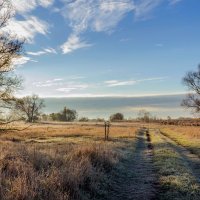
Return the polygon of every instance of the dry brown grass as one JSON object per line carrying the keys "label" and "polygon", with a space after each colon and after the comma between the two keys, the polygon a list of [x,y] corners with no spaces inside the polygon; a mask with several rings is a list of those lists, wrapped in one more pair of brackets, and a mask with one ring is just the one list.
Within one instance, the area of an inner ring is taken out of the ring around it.
{"label": "dry brown grass", "polygon": [[133,146],[134,142],[135,132],[136,128],[114,127],[111,130],[111,140],[104,143],[104,129],[102,127],[71,125],[57,125],[53,126],[47,125],[36,125],[22,132],[11,132],[0,134],[0,199],[5,200],[20,200],[47,199],[51,200],[72,199],[103,199],[106,194],[106,190],[109,172],[115,167],[121,158],[126,157],[127,145]]}
{"label": "dry brown grass", "polygon": [[[40,141],[50,139],[60,138],[81,137],[89,137],[93,139],[97,139],[104,138],[104,125],[103,123],[97,126],[93,125],[87,125],[83,124],[73,125],[62,125],[40,124],[36,124],[26,130],[19,132],[16,133],[15,131],[11,132],[8,133],[10,134],[5,134],[1,135],[1,139],[10,140],[23,141],[32,140],[36,140]],[[129,127],[111,126],[110,133],[110,137],[113,138],[121,138],[134,137],[135,135],[134,136],[135,130],[139,127]],[[15,125],[15,128],[20,129],[21,129],[25,126],[22,122],[22,124]]]}
{"label": "dry brown grass", "polygon": [[189,139],[200,139],[200,127],[188,126],[168,126],[167,128],[173,131],[178,133],[179,134],[183,137],[187,137]]}

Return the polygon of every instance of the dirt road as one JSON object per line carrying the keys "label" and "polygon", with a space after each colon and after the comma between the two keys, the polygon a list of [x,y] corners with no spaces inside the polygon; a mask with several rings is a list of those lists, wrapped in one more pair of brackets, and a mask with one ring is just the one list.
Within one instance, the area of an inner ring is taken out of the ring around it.
{"label": "dirt road", "polygon": [[111,188],[109,194],[108,199],[113,200],[140,200],[148,200],[155,199],[156,193],[155,184],[156,186],[156,176],[152,161],[152,151],[151,146],[147,140],[145,130],[141,130],[137,134],[136,144],[136,148],[130,158],[125,160],[122,166],[121,164],[117,170],[115,170],[115,174],[112,174],[113,178]]}

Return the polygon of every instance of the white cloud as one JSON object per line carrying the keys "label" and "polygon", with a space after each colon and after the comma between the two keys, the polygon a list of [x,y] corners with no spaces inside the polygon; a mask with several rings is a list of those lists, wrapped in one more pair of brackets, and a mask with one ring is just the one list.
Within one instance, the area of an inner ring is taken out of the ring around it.
{"label": "white cloud", "polygon": [[54,0],[38,0],[39,5],[45,7],[47,7],[53,4],[54,2]]}
{"label": "white cloud", "polygon": [[69,85],[65,85],[65,87],[60,88],[56,89],[57,91],[62,92],[69,93],[73,91],[86,89],[86,88],[90,87],[86,84],[67,84]]}
{"label": "white cloud", "polygon": [[[76,40],[81,41],[80,35],[89,30],[97,32],[111,32],[117,25],[126,15],[126,14],[130,12],[134,13],[136,19],[147,19],[152,11],[161,4],[165,2],[164,0],[104,0],[75,0],[77,1],[61,0],[64,4],[64,8],[60,11],[64,17],[67,21],[72,30],[72,34],[71,35],[62,47],[63,53],[68,53],[81,48],[88,46],[85,42],[81,43]],[[168,0],[170,4],[174,4],[179,2],[182,0]]]}
{"label": "white cloud", "polygon": [[122,86],[127,86],[134,85],[138,83],[149,81],[163,80],[167,78],[168,77],[157,77],[155,78],[150,78],[135,80],[122,81],[116,80],[111,80],[103,82],[105,83],[107,87],[111,87]]}
{"label": "white cloud", "polygon": [[75,35],[71,35],[68,39],[67,42],[64,43],[61,47],[62,50],[64,54],[67,54],[73,52],[73,51],[78,49],[92,46],[92,44],[89,44],[84,41],[82,41],[79,37]]}
{"label": "white cloud", "polygon": [[66,4],[62,12],[63,16],[70,21],[70,25],[75,33],[80,33],[88,29],[90,29],[96,31],[107,31],[111,29],[116,26],[118,22],[122,19],[125,14],[130,11],[134,9],[133,1],[131,0],[123,0],[125,1],[117,0],[77,0],[72,3],[69,4],[68,1],[63,1],[67,3]]}
{"label": "white cloud", "polygon": [[39,51],[37,52],[27,52],[28,55],[37,56],[43,55],[47,53],[44,51]]}
{"label": "white cloud", "polygon": [[16,36],[20,39],[24,39],[28,42],[30,43],[32,42],[37,33],[45,35],[48,33],[48,24],[44,21],[41,20],[34,16],[30,16],[25,20],[19,20],[21,21],[14,19],[10,20],[7,26],[2,29],[3,32],[6,33],[11,33]]}
{"label": "white cloud", "polygon": [[33,52],[27,52],[28,55],[37,56],[48,54],[56,54],[57,53],[55,49],[51,48],[46,48],[41,51]]}
{"label": "white cloud", "polygon": [[6,27],[5,26],[1,32],[2,33],[8,33],[15,36],[19,39],[22,39],[29,43],[33,42],[36,35],[39,34],[46,35],[48,32],[48,26],[47,22],[44,21],[35,16],[30,15],[30,13],[38,7],[40,6],[46,8],[54,4],[54,0],[11,0],[13,11],[22,17],[20,20],[13,17],[9,22]]}
{"label": "white cloud", "polygon": [[155,8],[159,5],[160,5],[161,2],[163,2],[163,0],[140,0],[140,2],[139,0],[135,6],[134,14],[135,14],[136,19],[145,19],[149,17],[149,13],[151,13],[154,9]]}
{"label": "white cloud", "polygon": [[64,53],[68,53],[78,49],[91,46],[91,45],[85,42],[80,39],[80,34],[84,32],[89,29],[93,31],[104,32],[112,30],[119,22],[124,16],[127,12],[132,10],[134,6],[132,0],[125,0],[123,1],[119,0],[115,1],[111,0],[78,0],[71,3],[63,0],[66,5],[62,11],[62,15],[69,21],[70,26],[72,29],[72,33],[68,40],[61,47]]}
{"label": "white cloud", "polygon": [[63,79],[61,78],[55,78],[53,79],[44,81],[34,82],[33,85],[37,87],[49,87],[56,86],[60,86],[64,84],[63,81]]}
{"label": "white cloud", "polygon": [[65,78],[55,78],[43,81],[37,81],[32,83],[33,86],[40,87],[49,87],[62,86],[62,88],[73,88],[75,87],[84,88],[88,87],[88,85],[84,83],[81,83],[74,80],[76,80],[85,78],[86,77],[76,75],[72,75],[74,76],[70,76]]}
{"label": "white cloud", "polygon": [[28,62],[38,62],[36,61],[31,59],[30,57],[22,56],[23,57],[16,58],[15,57],[12,61],[13,66],[21,66],[27,63]]}
{"label": "white cloud", "polygon": [[44,51],[48,53],[51,53],[56,54],[57,53],[55,49],[51,48],[45,48]]}
{"label": "white cloud", "polygon": [[141,79],[137,80],[137,82],[141,82],[150,81],[161,81],[166,79],[169,77],[152,77],[154,78],[149,78]]}
{"label": "white cloud", "polygon": [[85,89],[89,87],[89,85],[85,83],[81,83],[72,81],[67,81],[62,78],[55,78],[53,79],[48,80],[44,81],[34,82],[31,84],[35,87],[43,88],[50,87],[51,87],[52,90],[55,90],[59,92],[70,93],[72,91],[76,91]]}
{"label": "white cloud", "polygon": [[115,80],[111,80],[109,81],[105,81],[105,82],[109,88],[110,87],[123,86],[133,85],[137,82],[133,80],[127,81],[121,81]]}
{"label": "white cloud", "polygon": [[182,1],[183,0],[169,0],[170,4],[173,5],[178,3]]}
{"label": "white cloud", "polygon": [[29,1],[25,0],[12,0],[12,4],[14,8],[16,11],[17,12],[21,14],[27,13],[35,9],[36,7],[41,6],[43,7],[47,7],[53,4],[54,0],[27,0]]}
{"label": "white cloud", "polygon": [[[65,43],[61,45],[62,52],[65,54],[72,52],[78,49],[93,46],[87,42],[82,39],[81,34],[87,31],[104,32],[111,32],[117,25],[126,15],[129,12],[133,12],[136,18],[144,18],[156,7],[165,0],[97,0],[78,0],[74,1],[64,0],[59,0],[63,2],[63,8],[55,8],[54,12],[55,11],[59,11],[64,17],[71,28],[72,32]],[[39,6],[46,8],[53,5],[54,0],[11,0],[15,9],[17,13],[23,16],[26,20],[19,20],[13,19],[6,28],[7,31],[12,32],[17,35],[20,39],[25,38],[29,43],[33,42],[36,35],[39,34],[47,35],[49,26],[46,22],[34,16],[29,16],[29,14]],[[46,54],[44,50],[37,52],[30,52],[29,51],[30,55],[36,55],[34,56]],[[170,4],[174,4],[182,0],[168,0]]]}

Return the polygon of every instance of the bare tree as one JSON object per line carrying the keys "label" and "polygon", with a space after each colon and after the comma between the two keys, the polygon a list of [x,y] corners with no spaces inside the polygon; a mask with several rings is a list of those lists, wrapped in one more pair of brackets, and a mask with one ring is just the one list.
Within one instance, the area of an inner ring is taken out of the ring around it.
{"label": "bare tree", "polygon": [[15,108],[17,111],[17,112],[21,113],[22,117],[24,117],[27,121],[31,123],[37,120],[41,113],[41,110],[44,106],[45,108],[44,101],[45,100],[40,99],[37,95],[33,95],[31,96],[27,96],[20,99],[17,99],[15,104]]}
{"label": "bare tree", "polygon": [[150,112],[149,112],[144,109],[143,109],[139,111],[138,114],[138,119],[144,122],[149,122],[151,118],[151,116]]}
{"label": "bare tree", "polygon": [[12,36],[5,32],[1,30],[6,26],[13,14],[12,6],[9,0],[0,0],[0,107],[5,109],[6,108],[10,108],[11,102],[15,99],[13,94],[16,90],[20,88],[21,84],[21,79],[13,74],[12,71],[13,71],[15,67],[13,64],[13,59],[21,56],[23,51],[23,45],[24,41],[21,41]]}
{"label": "bare tree", "polygon": [[181,105],[192,110],[195,113],[200,113],[200,66],[199,64],[197,71],[192,71],[188,72],[184,78],[183,79],[183,83],[188,87],[191,92],[191,93],[188,94],[184,100],[183,100]]}
{"label": "bare tree", "polygon": [[12,16],[13,16],[13,12],[12,5],[10,0],[0,0],[0,28],[4,27]]}

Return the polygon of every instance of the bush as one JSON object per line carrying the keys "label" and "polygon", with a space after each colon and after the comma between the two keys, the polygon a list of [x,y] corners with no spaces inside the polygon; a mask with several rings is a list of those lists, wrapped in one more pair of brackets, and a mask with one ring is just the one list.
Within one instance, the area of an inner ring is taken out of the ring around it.
{"label": "bush", "polygon": [[88,122],[90,120],[86,117],[83,117],[79,119],[79,122]]}
{"label": "bush", "polygon": [[110,121],[120,121],[124,120],[124,115],[121,113],[117,113],[110,116]]}

